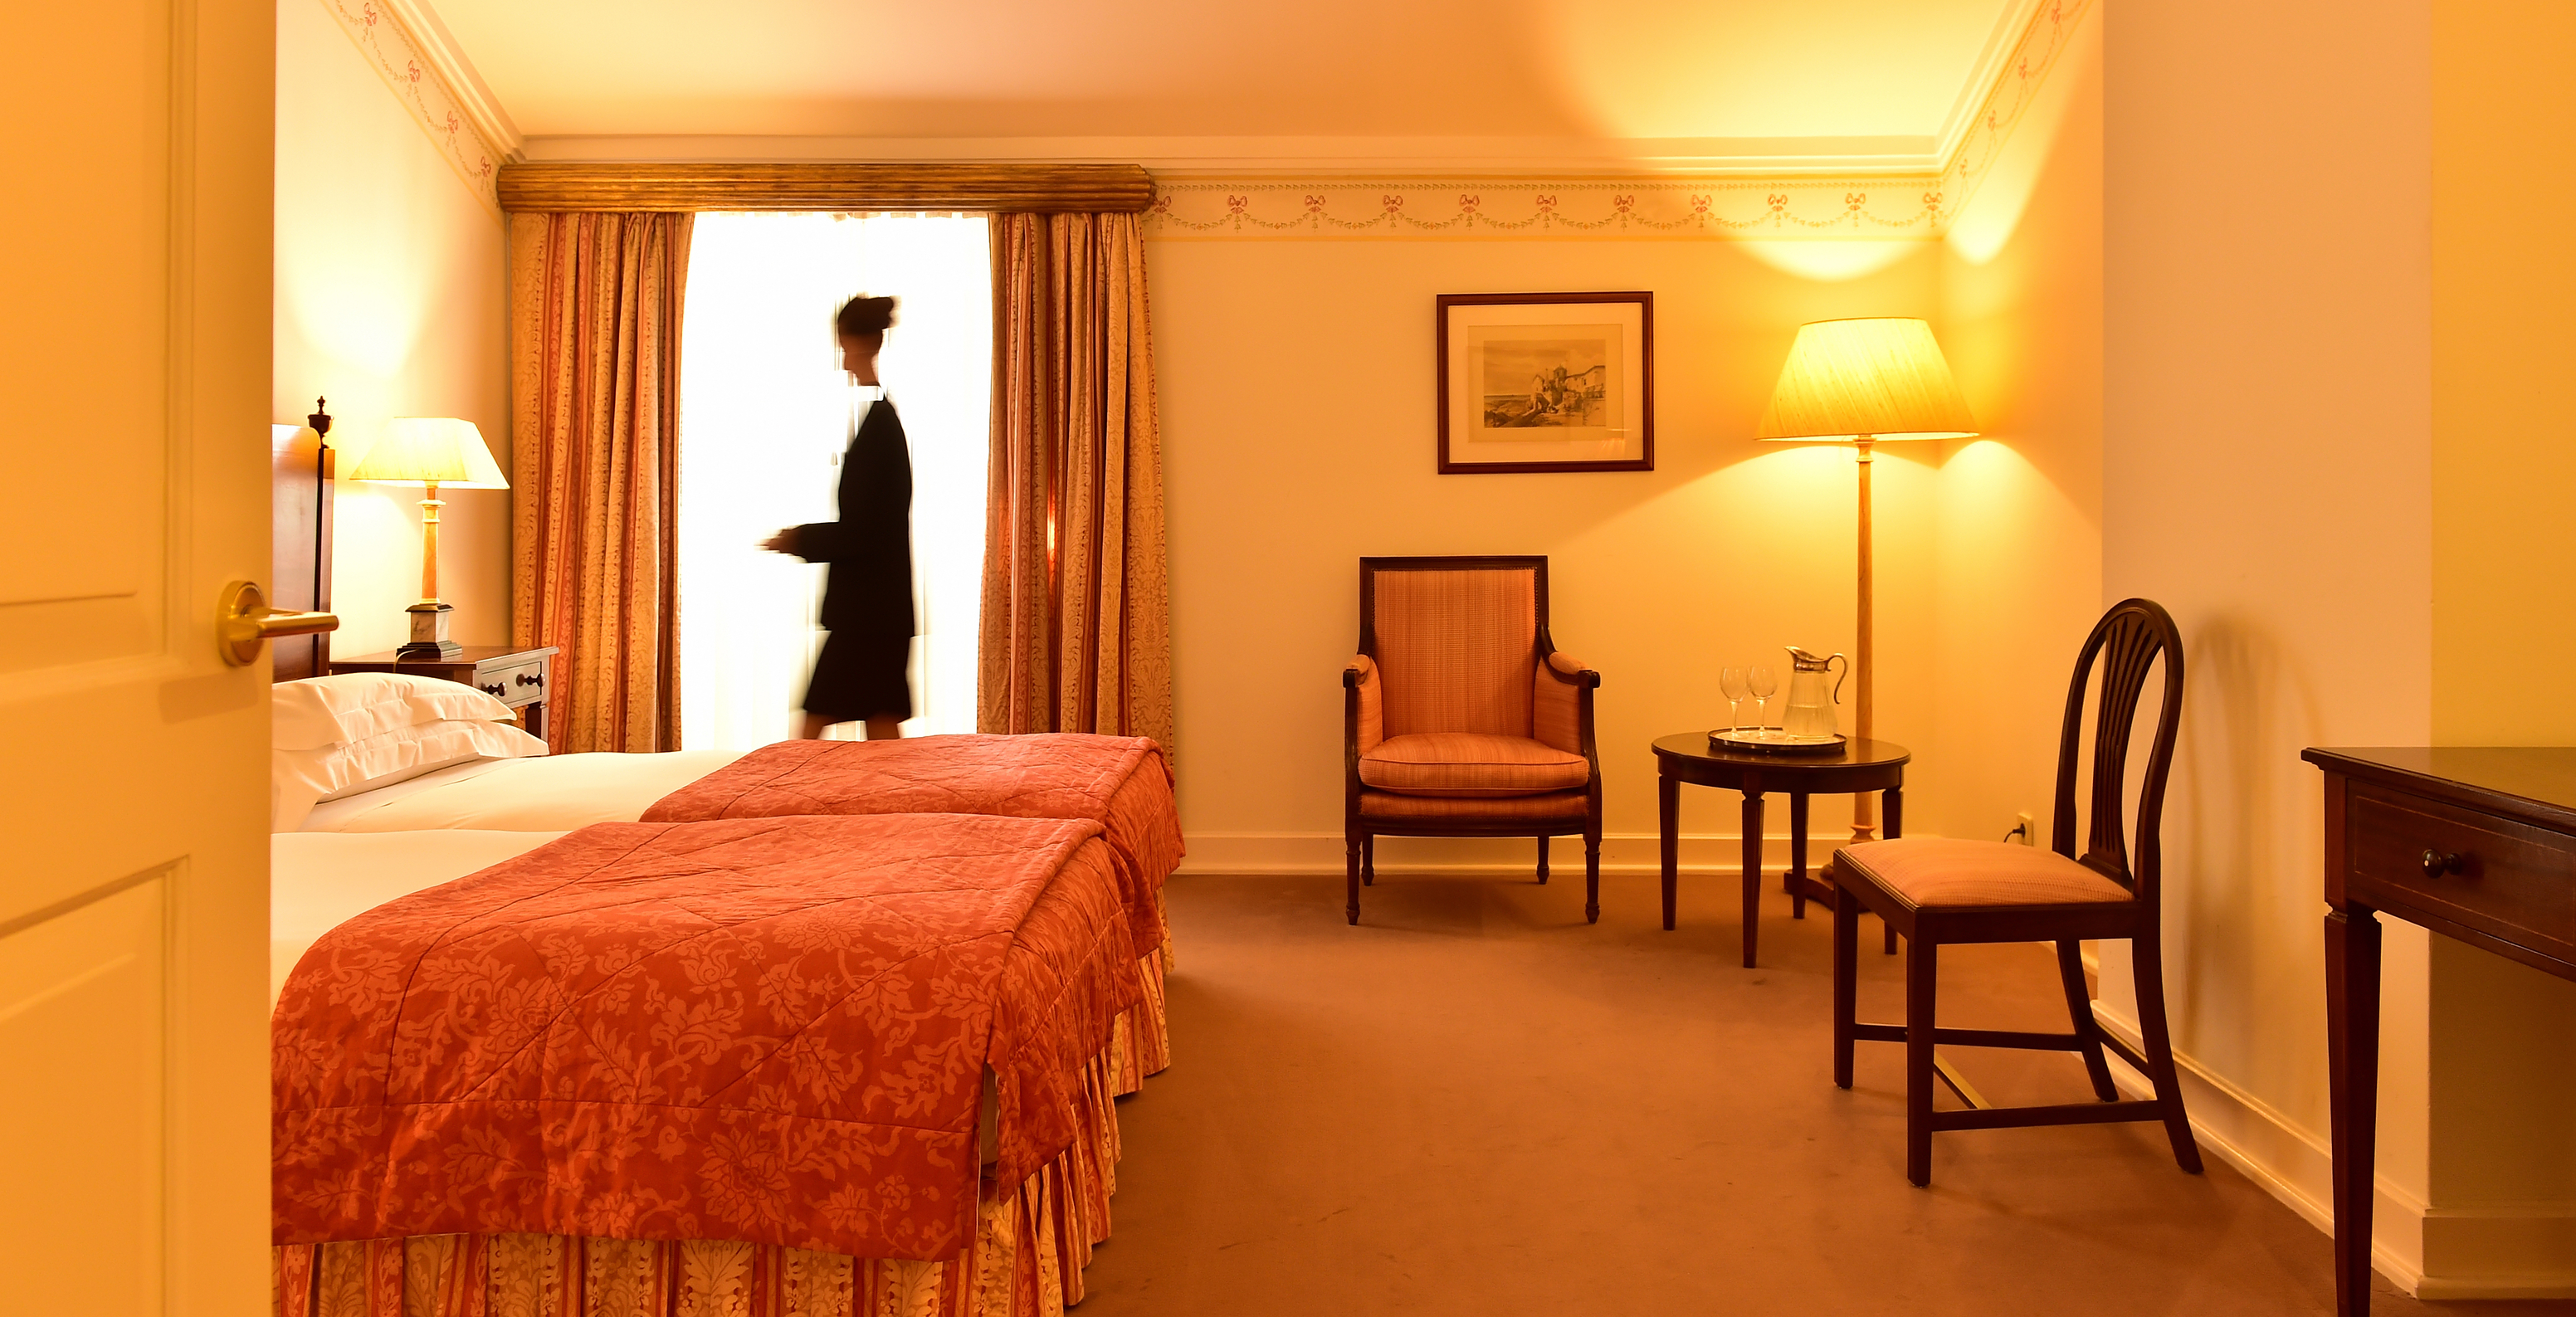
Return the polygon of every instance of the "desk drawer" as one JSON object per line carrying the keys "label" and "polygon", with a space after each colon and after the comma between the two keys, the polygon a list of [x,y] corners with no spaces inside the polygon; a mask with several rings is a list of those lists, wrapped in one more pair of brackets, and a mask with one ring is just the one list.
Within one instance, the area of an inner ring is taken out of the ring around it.
{"label": "desk drawer", "polygon": [[[2349,859],[2355,898],[2373,905],[2411,905],[2485,932],[2510,937],[2509,930],[2521,927],[2564,942],[2576,942],[2576,837],[2519,824],[2412,795],[2355,784],[2348,802]],[[2458,856],[2457,870],[2430,877],[2423,863],[2425,851]]]}
{"label": "desk drawer", "polygon": [[507,666],[478,670],[471,683],[513,707],[536,702],[545,698],[550,665],[543,657]]}

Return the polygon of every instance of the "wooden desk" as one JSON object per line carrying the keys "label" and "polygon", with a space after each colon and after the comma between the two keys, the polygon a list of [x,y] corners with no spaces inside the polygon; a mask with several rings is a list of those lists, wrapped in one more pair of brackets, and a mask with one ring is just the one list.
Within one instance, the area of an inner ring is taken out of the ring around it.
{"label": "wooden desk", "polygon": [[2326,952],[2337,1305],[2339,1317],[2362,1317],[2369,1308],[2380,1022],[2381,931],[2375,914],[2389,914],[2560,977],[2576,979],[2576,748],[2308,748],[2301,757],[2324,770]]}
{"label": "wooden desk", "polygon": [[1677,924],[1678,788],[1683,782],[1743,792],[1743,967],[1756,966],[1765,792],[1784,792],[1790,796],[1791,864],[1783,885],[1793,896],[1793,916],[1801,919],[1810,900],[1831,907],[1837,897],[1832,887],[1808,876],[1806,834],[1810,795],[1881,791],[1885,838],[1901,836],[1903,768],[1911,759],[1906,747],[1885,741],[1853,741],[1831,755],[1793,755],[1713,750],[1705,731],[1661,737],[1652,744],[1658,765],[1663,929],[1671,932]]}
{"label": "wooden desk", "polygon": [[551,657],[559,651],[556,647],[517,649],[505,646],[463,646],[455,659],[398,659],[394,651],[330,660],[333,674],[357,672],[395,672],[443,679],[476,687],[497,698],[519,715],[522,727],[532,735],[545,738],[551,686]]}

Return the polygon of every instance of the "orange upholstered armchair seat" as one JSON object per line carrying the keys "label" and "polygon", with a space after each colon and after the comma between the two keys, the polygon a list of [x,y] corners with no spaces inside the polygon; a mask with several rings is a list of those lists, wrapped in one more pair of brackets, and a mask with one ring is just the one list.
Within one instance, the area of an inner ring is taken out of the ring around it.
{"label": "orange upholstered armchair seat", "polygon": [[1549,837],[1580,833],[1587,842],[1587,915],[1597,919],[1600,777],[1593,733],[1592,698],[1600,676],[1554,647],[1548,631],[1545,557],[1371,558],[1361,560],[1361,651],[1346,667],[1346,824],[1349,864],[1349,920],[1358,920],[1358,889],[1373,880],[1376,835],[1535,836],[1539,842],[1539,882],[1546,882]]}

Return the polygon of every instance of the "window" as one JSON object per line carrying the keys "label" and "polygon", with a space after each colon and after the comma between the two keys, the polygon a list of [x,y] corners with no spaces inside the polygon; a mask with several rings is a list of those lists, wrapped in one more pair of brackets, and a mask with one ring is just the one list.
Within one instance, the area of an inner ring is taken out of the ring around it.
{"label": "window", "polygon": [[779,527],[831,519],[839,463],[870,390],[853,385],[841,371],[832,317],[841,302],[862,291],[901,299],[879,366],[885,393],[901,411],[915,477],[911,518],[918,626],[911,667],[915,717],[904,725],[905,735],[973,731],[991,379],[991,292],[987,222],[981,215],[710,213],[698,217],[692,241],[682,341],[677,529],[682,737],[689,749],[747,749],[791,736],[820,632],[815,623],[825,569],[757,547]]}

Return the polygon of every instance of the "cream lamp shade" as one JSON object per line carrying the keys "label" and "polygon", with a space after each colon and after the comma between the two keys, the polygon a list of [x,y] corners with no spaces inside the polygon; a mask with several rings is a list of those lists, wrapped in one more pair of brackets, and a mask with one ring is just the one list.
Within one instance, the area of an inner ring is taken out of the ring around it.
{"label": "cream lamp shade", "polygon": [[388,421],[376,442],[366,452],[347,477],[354,480],[433,485],[452,488],[500,489],[509,487],[473,422],[449,418],[399,418]]}
{"label": "cream lamp shade", "polygon": [[1975,436],[1978,428],[1927,322],[1903,317],[1819,321],[1801,327],[1756,430],[1756,439],[1824,441],[1945,439]]}

